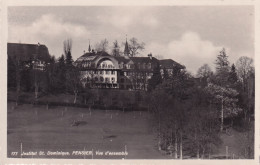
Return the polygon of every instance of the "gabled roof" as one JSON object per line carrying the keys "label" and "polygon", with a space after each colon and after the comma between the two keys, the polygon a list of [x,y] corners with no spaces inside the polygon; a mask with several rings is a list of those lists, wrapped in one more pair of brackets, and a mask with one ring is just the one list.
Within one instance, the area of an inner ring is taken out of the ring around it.
{"label": "gabled roof", "polygon": [[185,69],[185,66],[182,65],[178,63],[171,59],[162,59],[164,60],[159,60],[159,62],[162,68],[171,69],[173,68],[173,66],[177,67],[181,69]]}
{"label": "gabled roof", "polygon": [[45,45],[31,44],[12,43],[7,43],[7,51],[8,57],[14,58],[18,58],[23,61],[35,60],[37,59],[42,61],[46,61],[50,59],[50,57],[48,49]]}

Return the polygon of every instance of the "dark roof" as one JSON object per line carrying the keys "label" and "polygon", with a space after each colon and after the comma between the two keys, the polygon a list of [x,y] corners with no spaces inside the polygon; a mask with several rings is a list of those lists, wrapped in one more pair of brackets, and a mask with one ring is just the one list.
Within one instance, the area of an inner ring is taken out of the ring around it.
{"label": "dark roof", "polygon": [[151,60],[150,57],[130,57],[131,60],[135,63],[146,63],[153,62],[151,63],[158,62],[158,59],[154,58],[153,56]]}
{"label": "dark roof", "polygon": [[170,69],[174,67],[172,66],[175,66],[181,69],[184,69],[186,67],[178,63],[171,59],[162,59],[164,60],[159,60],[159,62],[162,68]]}
{"label": "dark roof", "polygon": [[129,57],[119,56],[113,56],[119,63],[123,62],[125,64],[129,62],[130,60],[130,58]]}
{"label": "dark roof", "polygon": [[99,52],[88,52],[79,57],[75,62],[76,63],[80,63],[84,61],[89,61],[91,62],[98,58],[98,57],[103,56],[111,56],[106,52],[103,51]]}
{"label": "dark roof", "polygon": [[17,58],[18,58],[23,61],[33,60],[36,59],[44,61],[46,61],[50,59],[50,57],[48,49],[45,45],[31,44],[12,43],[7,43],[7,51],[8,57]]}

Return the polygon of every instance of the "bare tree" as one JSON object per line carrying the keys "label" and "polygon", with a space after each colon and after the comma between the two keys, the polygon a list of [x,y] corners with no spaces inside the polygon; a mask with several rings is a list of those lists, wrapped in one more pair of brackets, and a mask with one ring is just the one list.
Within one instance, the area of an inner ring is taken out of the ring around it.
{"label": "bare tree", "polygon": [[114,43],[113,41],[112,55],[115,56],[120,56],[120,48],[118,43],[116,39]]}
{"label": "bare tree", "polygon": [[71,53],[72,47],[72,40],[70,39],[68,39],[64,41],[63,44],[64,51],[66,59],[65,58],[65,63],[69,65],[71,65],[73,61]]}
{"label": "bare tree", "polygon": [[253,63],[253,59],[245,56],[240,57],[237,61],[236,64],[236,65],[238,76],[238,77],[242,83],[243,85],[243,89],[245,89],[245,86],[246,80],[254,70]]}
{"label": "bare tree", "polygon": [[145,48],[145,43],[143,42],[139,43],[137,39],[134,37],[130,39],[129,42],[129,46],[130,56],[133,57],[134,57],[140,54],[140,51],[143,51]]}
{"label": "bare tree", "polygon": [[95,49],[98,51],[102,51],[107,52],[108,50],[109,43],[107,39],[103,39],[105,40],[101,40],[100,42],[95,45]]}

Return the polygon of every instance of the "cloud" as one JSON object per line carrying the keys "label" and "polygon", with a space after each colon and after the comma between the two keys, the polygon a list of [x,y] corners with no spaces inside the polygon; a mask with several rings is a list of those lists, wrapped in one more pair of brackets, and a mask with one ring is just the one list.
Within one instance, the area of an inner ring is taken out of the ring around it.
{"label": "cloud", "polygon": [[119,30],[127,31],[129,30],[133,31],[134,28],[139,27],[151,28],[158,27],[159,23],[159,21],[154,14],[146,14],[150,12],[151,8],[145,9],[147,8],[142,8],[138,7],[134,8],[124,7],[121,9],[115,8],[113,11],[104,15],[99,15],[96,19],[102,23],[104,23],[109,26],[117,28]]}
{"label": "cloud", "polygon": [[8,41],[10,42],[33,43],[37,44],[35,43],[41,42],[39,43],[46,44],[49,48],[49,52],[53,54],[59,55],[61,54],[63,49],[62,47],[62,43],[65,39],[70,38],[75,39],[79,38],[83,38],[87,35],[90,34],[86,27],[82,26],[83,25],[67,22],[66,22],[62,19],[50,14],[45,14],[47,15],[42,15],[41,17],[30,24],[26,25],[15,25],[13,24],[9,25],[9,34]]}
{"label": "cloud", "polygon": [[[198,33],[193,32],[189,31],[190,32],[186,32],[177,40],[172,40],[169,42],[165,44],[157,43],[152,43],[147,46],[148,50],[153,50],[153,54],[156,55],[161,55],[165,58],[170,58],[186,66],[187,70],[195,74],[200,66],[201,66],[206,63],[210,65],[213,70],[214,66],[214,61],[216,57],[219,52],[223,47],[224,46],[218,46],[214,45],[211,41],[205,40],[202,39]],[[228,50],[229,52],[229,48],[225,48]]]}

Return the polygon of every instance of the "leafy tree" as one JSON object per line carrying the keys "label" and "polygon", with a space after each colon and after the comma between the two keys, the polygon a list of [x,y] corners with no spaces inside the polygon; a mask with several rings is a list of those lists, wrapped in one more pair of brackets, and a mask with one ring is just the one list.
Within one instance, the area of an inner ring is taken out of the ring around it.
{"label": "leafy tree", "polygon": [[197,72],[197,77],[202,78],[206,78],[210,77],[213,73],[209,65],[207,64],[205,64],[199,68]]}
{"label": "leafy tree", "polygon": [[62,54],[60,58],[58,60],[57,64],[55,64],[56,68],[55,66],[54,70],[55,68],[53,78],[54,78],[53,80],[55,89],[59,92],[64,92],[64,89],[66,89],[66,84],[65,86],[66,78],[66,69],[65,58],[63,54]]}
{"label": "leafy tree", "polygon": [[228,79],[229,83],[235,86],[236,85],[238,80],[236,68],[234,64],[232,64]]}
{"label": "leafy tree", "polygon": [[216,70],[217,72],[221,72],[223,70],[228,70],[229,63],[227,54],[226,53],[225,48],[223,48],[220,52],[218,56],[217,57],[216,64],[215,62],[216,66]]}
{"label": "leafy tree", "polygon": [[169,79],[169,75],[167,70],[164,66],[163,71],[163,80],[168,80]]}
{"label": "leafy tree", "polygon": [[211,69],[208,64],[205,64],[199,68],[197,72],[197,76],[200,80],[200,84],[203,86],[201,87],[205,87],[207,84],[208,80],[213,74],[212,70]]}
{"label": "leafy tree", "polygon": [[207,87],[206,86],[206,91],[211,94],[214,98],[213,102],[215,103],[220,110],[220,114],[221,122],[220,130],[223,131],[224,123],[224,118],[230,117],[233,118],[233,117],[238,115],[241,110],[237,105],[238,100],[236,97],[238,94],[238,92],[234,89],[227,87],[225,87],[209,83]]}
{"label": "leafy tree", "polygon": [[219,55],[217,57],[216,64],[215,62],[216,66],[215,83],[222,86],[226,85],[228,83],[229,73],[230,68],[229,65],[228,57],[224,48],[223,47],[222,51],[220,51]]}
{"label": "leafy tree", "polygon": [[242,109],[238,107],[238,100],[237,98],[238,94],[239,94],[230,80],[236,81],[235,80],[235,70],[234,65],[230,72],[228,57],[226,53],[224,48],[217,57],[216,64],[216,71],[215,75],[211,77],[211,81],[207,86],[205,89],[212,97],[211,103],[215,103],[217,107],[217,109],[220,109],[220,120],[221,118],[220,130],[223,131],[224,123],[224,119],[227,118],[231,118],[231,121],[233,121],[233,118],[238,115],[241,111]]}
{"label": "leafy tree", "polygon": [[7,77],[8,81],[7,79],[8,85],[8,90],[12,88],[15,88],[16,86],[16,69],[15,62],[12,58],[8,56],[7,67],[8,67],[7,70]]}
{"label": "leafy tree", "polygon": [[160,67],[158,63],[153,70],[153,74],[151,78],[151,79],[148,80],[148,91],[150,91],[154,89],[155,89],[158,84],[162,83],[162,79],[160,69]]}

